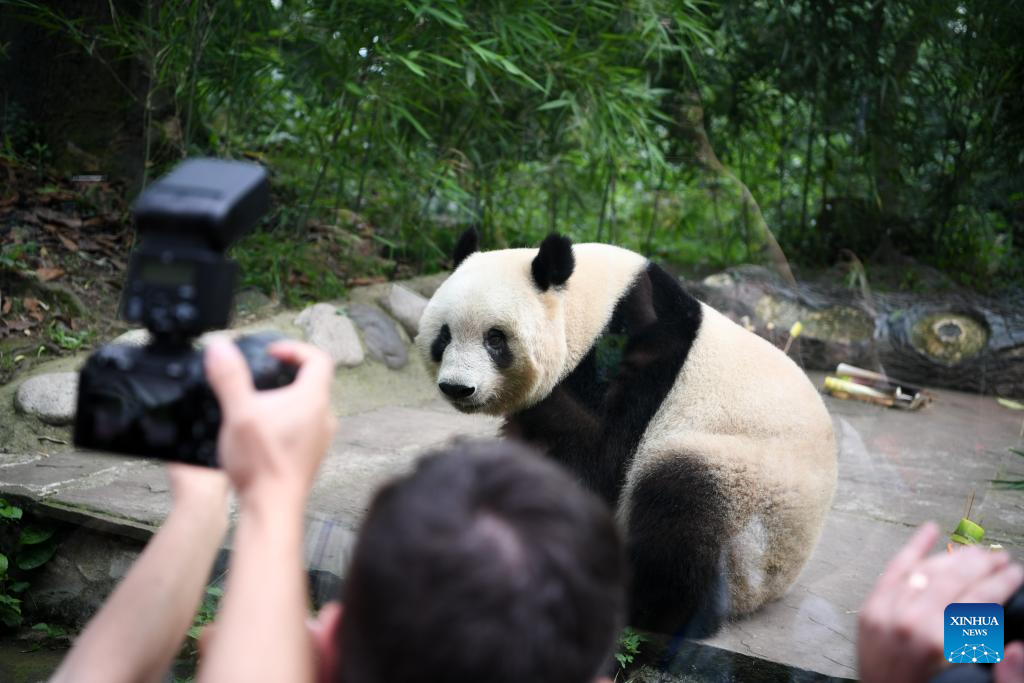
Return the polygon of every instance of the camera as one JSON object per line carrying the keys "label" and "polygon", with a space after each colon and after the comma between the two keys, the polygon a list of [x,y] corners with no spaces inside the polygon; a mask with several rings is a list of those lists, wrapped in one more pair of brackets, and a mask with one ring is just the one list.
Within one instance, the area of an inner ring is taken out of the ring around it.
{"label": "camera", "polygon": [[[121,303],[121,318],[145,326],[152,338],[146,346],[105,344],[89,357],[80,372],[73,442],[81,447],[217,467],[216,445],[220,424],[220,406],[205,378],[202,353],[194,349],[193,340],[204,331],[227,327],[240,268],[225,254],[227,248],[257,222],[269,206],[269,190],[265,170],[257,164],[211,159],[191,159],[148,187],[131,207],[139,241],[131,257]],[[236,342],[245,357],[257,389],[273,389],[292,382],[297,368],[273,358],[265,349],[281,336],[265,333],[243,337]]]}

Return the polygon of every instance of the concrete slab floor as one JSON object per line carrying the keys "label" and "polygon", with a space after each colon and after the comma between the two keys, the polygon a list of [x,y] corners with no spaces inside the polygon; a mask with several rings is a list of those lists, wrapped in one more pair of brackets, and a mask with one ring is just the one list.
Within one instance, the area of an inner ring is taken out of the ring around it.
{"label": "concrete slab floor", "polygon": [[[783,599],[725,629],[706,644],[838,677],[856,676],[855,646],[857,611],[892,554],[908,539],[919,524],[932,519],[951,532],[962,515],[966,497],[975,492],[971,517],[986,528],[986,541],[999,542],[1020,561],[1024,556],[1024,493],[994,490],[989,481],[1000,477],[1024,478],[1024,460],[1008,451],[1009,447],[1024,447],[1019,435],[1021,415],[1000,407],[993,398],[948,391],[934,391],[935,402],[918,412],[907,412],[826,397],[826,403],[833,416],[840,447],[838,491],[819,544],[796,584]],[[941,551],[948,539],[943,538],[934,550]],[[811,374],[820,387],[822,374]]]}
{"label": "concrete slab floor", "polygon": [[[1020,560],[1024,541],[1024,493],[993,490],[990,479],[1024,475],[1024,460],[1007,449],[1020,446],[1020,414],[999,407],[993,398],[936,390],[934,403],[921,411],[910,413],[826,397],[840,445],[840,482],[820,543],[793,589],[784,598],[751,617],[731,625],[705,644],[745,655],[842,678],[855,677],[854,645],[857,610],[890,556],[924,520],[933,519],[950,531],[961,516],[967,494],[976,492],[972,517],[985,526],[988,540],[1001,543]],[[335,576],[344,569],[358,525],[373,491],[392,475],[408,470],[425,448],[438,445],[454,435],[489,436],[497,433],[497,419],[460,415],[432,397],[345,415],[311,496],[307,519],[306,558],[312,571]],[[123,518],[128,531],[156,527],[168,508],[168,492],[152,462],[65,452],[53,454],[0,454],[0,495],[12,494],[61,508],[67,516],[102,516],[108,526]],[[332,597],[326,588],[319,599]],[[811,376],[820,387],[821,374]]]}
{"label": "concrete slab floor", "polygon": [[[785,598],[747,619],[734,624],[706,643],[727,650],[841,678],[855,677],[856,612],[891,555],[908,539],[918,525],[930,519],[951,530],[961,516],[966,496],[976,493],[971,517],[985,525],[988,540],[1004,544],[1019,560],[1024,542],[1024,494],[994,490],[988,481],[1016,471],[1024,478],[1024,462],[1007,449],[1019,444],[1019,415],[999,407],[993,398],[936,390],[934,402],[920,412],[906,412],[826,397],[840,446],[840,483],[819,545],[795,586]],[[319,568],[330,572],[328,557],[335,561],[348,553],[322,541],[325,533],[347,543],[354,537],[334,530],[336,523],[354,531],[371,489],[395,472],[409,468],[419,451],[410,446],[440,443],[453,432],[485,436],[496,431],[497,421],[461,415],[436,402],[362,414],[343,422],[338,441],[321,472],[311,505],[320,521],[310,525],[321,551],[307,550],[307,555]],[[820,386],[821,375],[811,377]]]}

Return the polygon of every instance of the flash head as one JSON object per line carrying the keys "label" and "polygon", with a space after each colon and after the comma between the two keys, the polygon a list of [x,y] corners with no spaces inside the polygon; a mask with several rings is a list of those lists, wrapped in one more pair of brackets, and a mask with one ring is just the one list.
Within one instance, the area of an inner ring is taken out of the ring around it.
{"label": "flash head", "polygon": [[158,236],[173,236],[177,241],[192,237],[204,241],[209,247],[223,251],[252,227],[265,212],[269,204],[269,191],[266,173],[262,166],[252,163],[214,159],[191,159],[182,163],[167,175],[152,184],[139,196],[132,209],[137,229],[144,240]]}
{"label": "flash head", "polygon": [[140,242],[132,255],[122,299],[121,314],[125,320],[143,324],[161,345],[182,346],[205,330],[227,327],[239,268],[223,254],[229,245],[251,229],[269,206],[269,188],[265,170],[257,164],[213,159],[194,159],[183,162],[171,172],[151,185],[139,196],[132,209]]}

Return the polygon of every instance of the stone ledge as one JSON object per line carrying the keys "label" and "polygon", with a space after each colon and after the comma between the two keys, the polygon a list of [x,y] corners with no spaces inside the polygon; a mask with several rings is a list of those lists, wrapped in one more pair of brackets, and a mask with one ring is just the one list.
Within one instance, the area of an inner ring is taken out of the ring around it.
{"label": "stone ledge", "polygon": [[99,511],[52,501],[38,501],[31,506],[31,512],[47,518],[109,536],[115,536],[143,543],[147,542],[157,530],[159,525],[151,525]]}
{"label": "stone ledge", "polygon": [[71,485],[92,476],[115,470],[124,464],[111,456],[74,451],[66,451],[0,469],[0,491],[7,493],[20,493],[25,496],[34,499],[44,498],[58,491],[62,486]]}
{"label": "stone ledge", "polygon": [[97,486],[89,486],[87,482],[82,485],[56,492],[45,501],[49,504],[58,504],[73,509],[96,512],[108,518],[125,520],[128,524],[158,527],[172,508],[172,498],[163,466],[157,461],[122,468],[117,478],[106,482],[97,482]]}

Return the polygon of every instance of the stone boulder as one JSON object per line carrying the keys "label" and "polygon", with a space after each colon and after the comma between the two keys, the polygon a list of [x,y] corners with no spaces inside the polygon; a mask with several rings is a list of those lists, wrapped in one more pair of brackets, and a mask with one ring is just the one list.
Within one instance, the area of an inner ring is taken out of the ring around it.
{"label": "stone boulder", "polygon": [[393,284],[389,289],[388,294],[381,299],[381,304],[402,326],[411,338],[415,338],[419,328],[419,322],[427,305],[428,300],[419,294],[399,284]]}
{"label": "stone boulder", "polygon": [[347,310],[348,314],[360,329],[368,352],[370,356],[382,362],[390,369],[400,369],[408,363],[408,349],[400,334],[395,322],[379,309],[368,305],[355,303],[350,305]]}
{"label": "stone boulder", "polygon": [[125,332],[113,339],[111,343],[128,345],[133,346],[144,346],[150,343],[151,339],[150,333],[144,328],[130,330]]}
{"label": "stone boulder", "polygon": [[66,425],[73,422],[76,410],[78,379],[78,373],[72,372],[39,374],[26,380],[19,387],[15,396],[15,406],[23,413],[36,417],[47,424],[56,425]]}
{"label": "stone boulder", "polygon": [[356,367],[364,361],[364,352],[352,320],[343,314],[341,310],[331,304],[319,303],[304,309],[295,320],[295,324],[304,331],[307,341],[329,354],[336,365],[347,367]]}

